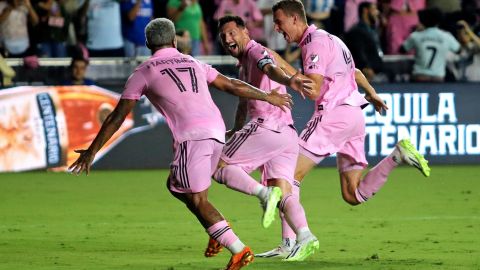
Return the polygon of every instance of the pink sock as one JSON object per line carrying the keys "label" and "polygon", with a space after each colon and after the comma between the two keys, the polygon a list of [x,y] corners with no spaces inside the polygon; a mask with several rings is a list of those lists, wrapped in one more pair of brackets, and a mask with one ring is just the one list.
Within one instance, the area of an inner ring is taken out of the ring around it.
{"label": "pink sock", "polygon": [[235,242],[239,242],[239,238],[236,235],[232,230],[225,220],[221,220],[223,221],[218,222],[211,226],[207,229],[207,233],[214,239],[218,241],[221,245],[225,247],[234,253],[238,253],[232,251],[232,246],[237,243]]}
{"label": "pink sock", "polygon": [[257,195],[258,190],[262,190],[258,186],[264,187],[254,179],[241,168],[237,166],[231,165],[227,165],[217,170],[213,176],[215,180],[222,184],[224,184],[230,188],[250,195]]}
{"label": "pink sock", "polygon": [[300,203],[299,197],[292,194],[288,194],[282,198],[279,205],[279,209],[283,212],[291,228],[295,231],[296,235],[298,235],[300,229],[308,228],[308,226],[305,214],[303,207]]}
{"label": "pink sock", "polygon": [[[287,221],[283,212],[279,211],[280,216],[282,224],[282,238],[285,239],[296,239],[296,234],[292,228],[290,226]],[[294,182],[292,186],[292,194],[297,197],[299,198],[300,196],[300,182],[294,180]]]}
{"label": "pink sock", "polygon": [[364,178],[360,183],[355,192],[356,197],[358,201],[362,203],[366,201],[374,195],[383,186],[386,181],[388,176],[393,169],[398,165],[393,159],[393,153],[382,160],[366,174]]}

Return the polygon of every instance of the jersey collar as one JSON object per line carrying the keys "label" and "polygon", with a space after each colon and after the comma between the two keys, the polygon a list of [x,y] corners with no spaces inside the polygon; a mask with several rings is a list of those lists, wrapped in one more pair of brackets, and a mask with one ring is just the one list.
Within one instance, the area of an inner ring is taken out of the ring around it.
{"label": "jersey collar", "polygon": [[317,30],[317,27],[313,24],[311,24],[305,31],[302,36],[300,43],[299,43],[301,47],[303,47],[303,43],[307,36]]}

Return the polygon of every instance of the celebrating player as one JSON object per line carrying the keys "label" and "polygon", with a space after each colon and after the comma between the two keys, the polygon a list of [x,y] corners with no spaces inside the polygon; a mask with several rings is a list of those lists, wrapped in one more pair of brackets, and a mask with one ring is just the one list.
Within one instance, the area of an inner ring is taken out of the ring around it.
{"label": "celebrating player", "polygon": [[156,108],[165,117],[174,139],[174,157],[168,179],[168,188],[173,195],[184,203],[197,218],[211,237],[231,251],[232,257],[226,269],[239,269],[251,262],[254,256],[249,247],[245,246],[233,232],[223,217],[208,200],[208,189],[211,183],[210,177],[214,173],[223,147],[225,132],[225,126],[219,110],[214,103],[208,89],[209,84],[220,90],[229,92],[235,95],[264,101],[289,111],[291,105],[291,97],[287,94],[280,94],[273,90],[268,93],[236,79],[227,78],[210,66],[177,51],[174,25],[170,20],[162,18],[153,20],[145,27],[147,46],[152,52],[153,56],[137,67],[128,80],[121,98],[114,111],[107,117],[95,139],[87,150],[78,150],[79,158],[70,166],[70,170],[77,175],[84,171],[88,174],[93,160],[97,152],[121,125],[127,115],[133,108],[142,95],[145,95]]}
{"label": "celebrating player", "polygon": [[[294,127],[290,110],[282,110],[263,101],[247,99],[241,99],[237,111],[234,128],[228,132],[234,133],[224,148],[218,168],[214,175],[215,180],[231,188],[259,198],[264,208],[263,225],[266,229],[275,218],[275,210],[279,201],[279,209],[295,232],[297,237],[296,241],[303,244],[303,249],[298,252],[298,256],[286,259],[293,260],[304,259],[313,253],[319,244],[315,236],[310,232],[302,205],[300,204],[299,197],[292,194],[293,181],[295,166],[298,155],[298,136]],[[241,67],[240,78],[263,90],[278,88],[280,93],[286,93],[285,84],[302,93],[309,93],[311,80],[300,80],[297,73],[290,77],[280,68],[276,64],[276,60],[267,49],[250,38],[244,21],[239,16],[226,16],[219,19],[219,31],[222,44],[227,52],[238,59]],[[211,238],[205,254],[208,258],[217,254],[222,248]],[[254,169],[261,169],[263,186],[249,175]],[[244,125],[248,110],[251,121]]]}
{"label": "celebrating player", "polygon": [[[313,167],[331,154],[337,153],[337,166],[339,171],[343,198],[346,202],[352,205],[357,205],[366,201],[374,195],[382,187],[391,171],[400,164],[404,163],[416,167],[427,177],[430,173],[430,169],[424,157],[418,153],[408,139],[402,140],[397,143],[392,153],[381,161],[362,178],[362,172],[367,166],[364,149],[365,123],[362,108],[368,104],[367,99],[378,112],[389,109],[362,74],[355,67],[350,51],[339,38],[313,25],[308,26],[302,1],[292,0],[283,0],[278,2],[272,7],[275,30],[284,36],[285,40],[290,43],[296,42],[301,46],[304,74],[313,81],[313,88],[308,97],[315,101],[315,111],[300,136],[300,151],[295,172],[296,181],[302,181],[304,177]],[[289,253],[288,248],[282,244],[277,248],[262,255],[269,257],[277,257],[294,256],[295,249]],[[366,90],[365,98],[358,92],[357,82]]]}

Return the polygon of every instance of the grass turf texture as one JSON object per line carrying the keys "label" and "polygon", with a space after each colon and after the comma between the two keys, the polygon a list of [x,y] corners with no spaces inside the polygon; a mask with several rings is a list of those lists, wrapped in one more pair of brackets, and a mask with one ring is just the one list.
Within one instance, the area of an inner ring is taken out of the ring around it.
{"label": "grass turf texture", "polygon": [[[61,173],[42,173],[0,174],[0,269],[176,269],[220,269],[227,264],[230,254],[224,251],[217,257],[209,259],[202,257],[208,238],[201,226],[180,202],[174,199],[165,188],[166,171],[95,171],[89,176],[77,177]],[[438,166],[432,168],[431,178],[425,178],[416,170],[404,167],[396,169],[382,191],[364,205],[352,207],[342,201],[337,173],[334,168],[319,168],[309,174],[302,186],[302,201],[306,209],[311,229],[320,239],[320,251],[304,262],[290,263],[257,258],[247,269],[455,269],[480,269],[480,166]],[[210,192],[211,200],[231,222],[236,233],[256,252],[263,252],[276,246],[280,240],[279,219],[267,230],[261,227],[261,212],[257,199],[227,189],[223,186],[214,183]]]}

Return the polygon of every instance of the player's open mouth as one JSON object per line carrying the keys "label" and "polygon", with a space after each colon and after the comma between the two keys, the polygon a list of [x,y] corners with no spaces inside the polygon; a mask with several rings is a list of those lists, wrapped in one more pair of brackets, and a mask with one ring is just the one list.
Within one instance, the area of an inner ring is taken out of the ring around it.
{"label": "player's open mouth", "polygon": [[228,47],[231,51],[236,49],[238,46],[236,43],[231,43],[227,45],[229,46]]}

